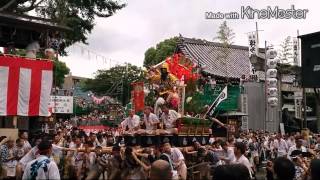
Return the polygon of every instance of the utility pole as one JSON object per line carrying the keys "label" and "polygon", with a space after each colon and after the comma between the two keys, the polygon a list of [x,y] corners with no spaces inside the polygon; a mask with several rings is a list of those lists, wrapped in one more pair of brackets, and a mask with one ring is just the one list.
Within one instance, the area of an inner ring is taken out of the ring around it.
{"label": "utility pole", "polygon": [[[303,122],[303,128],[307,128],[307,105],[306,100],[307,102],[306,95],[306,91],[304,87],[303,88],[303,110],[304,108],[303,115],[304,124]],[[299,30],[297,30],[297,37],[299,37]],[[300,50],[299,45],[299,38],[298,41],[298,50]],[[299,60],[297,64],[298,66],[300,65]],[[300,51],[298,56],[302,53]],[[299,57],[296,58],[300,59]]]}
{"label": "utility pole", "polygon": [[268,104],[267,89],[267,41],[265,41],[265,82],[264,84],[265,88],[264,86],[265,92],[265,116],[264,127],[264,131],[268,130],[267,129],[268,112]]}

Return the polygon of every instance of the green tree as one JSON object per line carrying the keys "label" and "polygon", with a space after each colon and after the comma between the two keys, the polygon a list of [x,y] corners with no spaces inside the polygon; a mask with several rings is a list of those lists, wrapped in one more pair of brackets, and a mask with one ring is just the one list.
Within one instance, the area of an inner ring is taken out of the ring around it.
{"label": "green tree", "polygon": [[156,48],[152,47],[151,47],[145,52],[144,65],[145,67],[149,67],[153,65],[155,65],[163,61],[166,57],[170,56],[175,52],[178,40],[178,37],[172,37],[174,38],[167,39],[161,42],[156,45]]}
{"label": "green tree", "polygon": [[106,70],[98,70],[94,79],[89,79],[83,84],[82,89],[86,91],[91,91],[98,95],[107,95],[116,98],[121,101],[125,104],[129,102],[131,89],[131,82],[142,81],[144,78],[144,74],[141,68],[134,65],[128,64],[129,65],[116,66],[110,69]]}
{"label": "green tree", "polygon": [[58,87],[62,87],[62,86],[64,82],[65,75],[69,74],[70,70],[66,65],[65,62],[57,61],[59,60],[54,60],[54,69],[53,67],[54,75],[54,85]]}
{"label": "green tree", "polygon": [[219,42],[223,44],[223,46],[228,47],[234,43],[233,40],[235,38],[235,34],[232,29],[228,26],[226,21],[224,21],[219,27],[219,31],[217,32],[218,36],[215,38],[219,40]]}
{"label": "green tree", "polygon": [[290,36],[286,37],[284,41],[280,44],[281,48],[279,54],[280,59],[280,63],[285,63],[289,64],[290,62],[290,60],[293,56],[292,46],[291,41],[291,37]]}
{"label": "green tree", "polygon": [[217,59],[220,61],[223,66],[225,70],[225,76],[229,77],[228,76],[228,71],[229,73],[228,66],[229,66],[227,61],[230,53],[231,52],[229,47],[234,43],[233,40],[235,38],[235,34],[232,29],[228,26],[226,21],[225,21],[219,26],[219,30],[217,33],[217,37],[214,39],[216,39],[223,45],[221,46],[223,47],[219,48],[218,55]]}
{"label": "green tree", "polygon": [[94,26],[94,21],[96,17],[109,17],[113,15],[118,10],[122,9],[126,5],[114,0],[0,0],[0,11],[19,14],[27,14],[32,11],[36,11],[38,15],[52,20],[61,25],[67,26],[73,30],[70,32],[66,33],[66,45],[68,46],[76,42],[87,43],[87,37],[91,32]]}

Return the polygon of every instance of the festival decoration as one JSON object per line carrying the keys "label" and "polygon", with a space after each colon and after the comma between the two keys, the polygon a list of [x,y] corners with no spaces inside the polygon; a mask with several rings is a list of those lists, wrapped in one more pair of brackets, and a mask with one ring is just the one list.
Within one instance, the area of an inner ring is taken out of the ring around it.
{"label": "festival decoration", "polygon": [[194,66],[195,66],[192,61],[186,58],[186,57],[179,53],[180,54],[174,54],[173,56],[166,58],[165,63],[169,73],[170,73],[176,77],[177,77],[177,79],[186,81],[191,80],[196,80],[198,77],[199,76],[195,73],[193,73]]}
{"label": "festival decoration", "polygon": [[53,77],[53,63],[50,61],[34,61],[26,58],[18,57],[0,56],[0,115],[5,116],[13,115],[26,116],[48,116],[48,106],[50,95]]}
{"label": "festival decoration", "polygon": [[197,68],[195,64],[191,60],[187,58],[183,55],[179,53],[173,55],[166,58],[163,62],[152,67],[148,70],[147,78],[154,88],[156,88],[160,96],[171,96],[169,101],[167,97],[167,102],[170,102],[173,107],[178,107],[178,103],[179,99],[175,92],[173,92],[173,87],[183,85],[188,82],[198,80],[199,76],[196,72],[195,68]]}
{"label": "festival decoration", "polygon": [[133,100],[133,108],[135,111],[136,112],[143,111],[144,109],[144,83],[142,82],[135,82],[137,83],[132,83],[133,90],[132,92],[133,98],[132,96]]}
{"label": "festival decoration", "polygon": [[106,96],[100,97],[100,98],[95,96],[95,95],[92,94],[91,97],[94,103],[99,105],[100,104],[106,99]]}
{"label": "festival decoration", "polygon": [[214,113],[216,108],[220,103],[228,98],[228,86],[225,86],[224,88],[217,98],[215,99],[206,113],[206,115],[213,116],[213,112]]}
{"label": "festival decoration", "polygon": [[277,53],[275,50],[271,48],[272,49],[267,50],[266,54],[267,56],[267,67],[268,67],[266,71],[266,80],[268,103],[271,107],[274,107],[278,105],[278,100],[277,95],[278,97],[277,80],[277,69],[275,69],[276,67],[277,62],[276,57],[277,57]]}
{"label": "festival decoration", "polygon": [[45,50],[45,55],[47,59],[53,60],[55,55],[55,53],[54,49],[50,48],[46,49]]}
{"label": "festival decoration", "polygon": [[275,78],[267,78],[267,86],[270,87],[277,87],[277,79]]}
{"label": "festival decoration", "polygon": [[156,101],[154,107],[154,112],[156,115],[160,115],[161,109],[160,107],[166,103],[167,102],[163,99],[165,98],[159,97]]}
{"label": "festival decoration", "polygon": [[26,57],[34,59],[36,59],[36,55],[40,48],[39,42],[37,41],[35,41],[31,43],[26,47]]}

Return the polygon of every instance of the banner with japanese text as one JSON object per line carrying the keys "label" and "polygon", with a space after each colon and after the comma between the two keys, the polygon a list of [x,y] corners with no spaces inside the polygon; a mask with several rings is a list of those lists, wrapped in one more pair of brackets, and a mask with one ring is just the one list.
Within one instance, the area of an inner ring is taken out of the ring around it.
{"label": "banner with japanese text", "polygon": [[135,82],[137,83],[132,83],[133,92],[132,90],[133,107],[135,111],[135,112],[139,112],[144,110],[144,83],[142,82]]}

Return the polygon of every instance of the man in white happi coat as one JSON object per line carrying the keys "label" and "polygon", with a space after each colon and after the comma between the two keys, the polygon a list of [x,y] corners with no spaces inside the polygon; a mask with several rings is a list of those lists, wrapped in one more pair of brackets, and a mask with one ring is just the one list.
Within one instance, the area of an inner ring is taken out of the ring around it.
{"label": "man in white happi coat", "polygon": [[60,178],[59,170],[56,163],[51,159],[50,160],[50,156],[52,153],[52,145],[48,140],[47,142],[46,140],[41,142],[38,146],[40,156],[36,158],[36,159],[29,162],[26,167],[22,178],[23,180],[34,179],[50,179],[59,180]]}
{"label": "man in white happi coat", "polygon": [[180,116],[181,115],[174,110],[170,109],[166,106],[164,106],[166,105],[162,106],[162,114],[160,119],[163,127],[161,131],[159,132],[162,134],[177,134],[178,132],[178,130],[176,126],[176,121]]}
{"label": "man in white happi coat", "polygon": [[140,117],[137,115],[136,115],[134,110],[130,110],[129,112],[129,116],[123,121],[121,123],[121,127],[124,131],[123,132],[124,135],[134,135],[140,128]]}
{"label": "man in white happi coat", "polygon": [[152,108],[150,107],[145,107],[144,114],[144,119],[143,119],[145,126],[145,130],[141,129],[139,130],[139,134],[141,134],[145,133],[150,135],[153,134],[159,134],[157,127],[160,122],[157,116],[153,113],[152,112]]}

